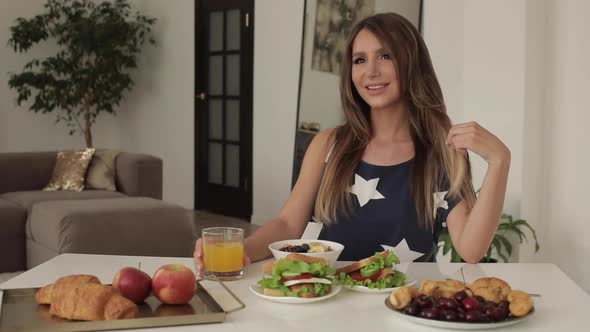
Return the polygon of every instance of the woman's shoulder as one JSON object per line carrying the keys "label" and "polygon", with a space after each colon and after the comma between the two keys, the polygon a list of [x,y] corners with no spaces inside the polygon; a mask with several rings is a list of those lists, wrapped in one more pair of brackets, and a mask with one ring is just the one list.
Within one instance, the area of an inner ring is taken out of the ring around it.
{"label": "woman's shoulder", "polygon": [[325,129],[316,134],[316,138],[325,142],[332,143],[333,143],[335,137],[336,131],[337,133],[338,128],[327,128],[329,129]]}
{"label": "woman's shoulder", "polygon": [[334,145],[337,128],[328,128],[330,129],[325,129],[316,134],[314,138],[312,143],[322,147],[322,149],[329,149]]}
{"label": "woman's shoulder", "polygon": [[337,128],[330,128],[321,131],[315,135],[308,149],[309,154],[313,155],[314,159],[317,158],[323,160],[329,153],[335,143],[335,136]]}

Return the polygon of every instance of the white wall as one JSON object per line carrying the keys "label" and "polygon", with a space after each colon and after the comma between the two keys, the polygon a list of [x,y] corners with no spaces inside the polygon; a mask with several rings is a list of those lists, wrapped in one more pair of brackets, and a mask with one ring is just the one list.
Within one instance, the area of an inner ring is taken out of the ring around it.
{"label": "white wall", "polygon": [[[159,43],[157,47],[146,46],[140,57],[139,70],[133,74],[136,85],[120,106],[117,117],[106,114],[100,115],[93,129],[95,147],[118,148],[129,151],[154,154],[164,160],[164,199],[191,208],[193,207],[194,159],[193,81],[194,75],[194,0],[161,1],[157,0],[133,0],[132,5],[146,15],[158,18],[154,31],[155,37]],[[41,12],[43,0],[5,0],[0,3],[0,88],[0,152],[53,150],[84,147],[84,141],[82,136],[69,136],[64,125],[54,125],[55,114],[41,115],[26,111],[26,106],[16,107],[16,93],[7,87],[7,72],[20,72],[27,59],[44,56],[55,50],[55,45],[40,45],[24,56],[13,52],[5,43],[9,38],[9,28],[17,17],[31,17]]]}
{"label": "white wall", "polygon": [[[448,112],[454,123],[476,121],[502,139],[513,151],[511,167],[507,192],[506,207],[512,213],[519,214],[519,200],[522,190],[522,154],[522,137],[524,94],[524,14],[524,2],[520,1],[514,2],[509,0],[493,1],[464,2],[455,0],[442,2],[426,1],[424,11],[424,34],[447,104]],[[486,163],[476,155],[471,154],[475,187],[480,188],[486,169]],[[498,15],[503,17],[502,24],[497,24]]]}
{"label": "white wall", "polygon": [[194,48],[194,0],[174,0],[170,1],[150,0],[132,0],[133,5],[142,12],[158,18],[154,33],[158,43],[157,47],[147,47],[141,57],[140,70],[137,74],[135,88],[121,107],[127,111],[120,114],[121,145],[124,149],[152,154],[163,158],[164,172],[164,200],[176,203],[192,209],[194,205]]}
{"label": "white wall", "polygon": [[266,222],[275,217],[290,193],[293,161],[294,142],[296,125],[297,101],[301,48],[301,42],[303,18],[303,1],[279,0],[255,0],[254,52],[254,95],[253,104],[254,114],[253,143],[253,211],[252,222],[259,224]]}
{"label": "white wall", "polygon": [[547,182],[546,195],[545,225],[547,237],[545,254],[548,260],[557,264],[571,277],[590,292],[590,267],[587,263],[590,255],[590,217],[587,212],[590,183],[590,159],[588,144],[590,137],[588,126],[590,119],[588,100],[590,89],[590,42],[588,35],[590,24],[586,17],[590,10],[590,2],[581,0],[549,0],[547,4],[548,19],[546,81],[548,121],[545,129],[547,134],[544,146],[546,152],[544,160],[547,166],[546,176],[541,180]]}
{"label": "white wall", "polygon": [[[509,146],[512,152],[512,162],[504,210],[528,221],[537,230],[542,250],[534,255],[531,242],[520,249],[520,261],[553,262],[586,290],[590,290],[590,268],[584,263],[590,253],[588,224],[590,220],[584,210],[590,178],[587,171],[590,161],[584,143],[590,141],[590,134],[586,127],[589,119],[586,97],[590,86],[590,65],[586,62],[590,55],[590,44],[585,34],[590,28],[583,15],[590,11],[590,3],[583,1],[532,0],[474,1],[456,0],[444,2],[425,0],[425,37],[446,98],[449,113],[455,122],[477,121],[496,134]],[[476,185],[482,182],[485,172],[485,162],[474,157],[474,172]],[[502,17],[500,25],[497,17]]]}

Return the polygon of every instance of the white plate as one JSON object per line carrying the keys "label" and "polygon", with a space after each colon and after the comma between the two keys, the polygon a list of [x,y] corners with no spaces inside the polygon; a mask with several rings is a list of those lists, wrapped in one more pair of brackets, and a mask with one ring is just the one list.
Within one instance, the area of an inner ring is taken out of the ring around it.
{"label": "white plate", "polygon": [[379,289],[375,288],[373,289],[363,286],[342,286],[350,290],[364,293],[379,294],[386,293],[390,293],[394,290],[401,287],[406,286],[411,286],[415,284],[416,284],[416,280],[409,282],[402,286],[389,288]]}
{"label": "white plate", "polygon": [[405,314],[393,308],[390,303],[389,298],[385,298],[385,305],[393,312],[394,316],[404,319],[411,322],[427,326],[449,329],[456,330],[470,330],[491,329],[504,327],[519,323],[524,321],[531,317],[534,313],[534,310],[524,317],[516,318],[511,318],[498,322],[477,323],[459,322],[452,322],[428,319]]}
{"label": "white plate", "polygon": [[264,299],[276,302],[283,303],[298,304],[315,302],[325,300],[332,297],[338,293],[343,288],[337,285],[332,287],[331,292],[326,295],[320,297],[310,298],[290,297],[284,296],[286,297],[280,297],[264,295],[262,288],[257,285],[251,285],[250,290],[256,295]]}

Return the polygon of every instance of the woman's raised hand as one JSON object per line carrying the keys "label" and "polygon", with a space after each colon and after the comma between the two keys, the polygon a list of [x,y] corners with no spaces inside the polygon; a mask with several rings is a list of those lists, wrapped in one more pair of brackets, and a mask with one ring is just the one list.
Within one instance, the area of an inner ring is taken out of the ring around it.
{"label": "woman's raised hand", "polygon": [[464,151],[469,150],[479,155],[490,164],[510,164],[510,151],[506,145],[496,136],[475,122],[469,122],[453,125],[450,130],[447,137],[447,144],[460,151]]}

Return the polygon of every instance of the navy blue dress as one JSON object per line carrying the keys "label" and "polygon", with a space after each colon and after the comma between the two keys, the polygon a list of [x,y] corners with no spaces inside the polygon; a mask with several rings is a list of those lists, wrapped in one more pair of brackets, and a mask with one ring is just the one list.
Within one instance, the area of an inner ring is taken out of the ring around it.
{"label": "navy blue dress", "polygon": [[440,232],[446,224],[446,218],[458,201],[449,197],[447,191],[433,193],[434,204],[436,211],[436,219],[434,231],[419,225],[415,205],[411,193],[411,172],[413,159],[400,164],[388,166],[377,166],[361,161],[355,171],[355,178],[349,194],[352,195],[352,212],[350,216],[340,216],[332,223],[323,225],[318,239],[334,241],[346,246],[338,260],[351,261],[363,259],[383,250],[382,244],[395,247],[394,251],[410,251],[404,256],[409,257],[414,261],[436,261],[435,252]]}

